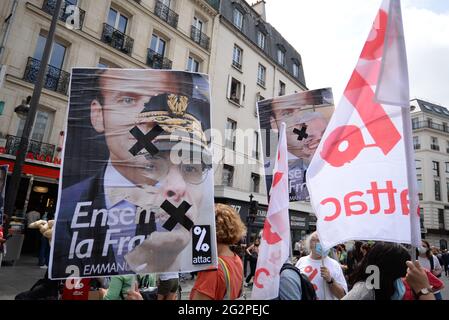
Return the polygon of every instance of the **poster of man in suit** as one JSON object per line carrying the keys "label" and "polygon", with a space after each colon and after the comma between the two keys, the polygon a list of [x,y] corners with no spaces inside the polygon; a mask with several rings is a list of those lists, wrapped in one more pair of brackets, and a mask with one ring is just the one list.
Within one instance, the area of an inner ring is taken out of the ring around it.
{"label": "poster of man in suit", "polygon": [[189,272],[202,270],[217,264],[216,253],[213,175],[211,159],[210,138],[206,135],[210,129],[210,94],[208,77],[204,74],[159,70],[104,69],[74,68],[72,74],[67,129],[55,228],[52,244],[50,274],[53,279],[62,279],[71,276],[92,277],[139,273],[166,272]]}
{"label": "poster of man in suit", "polygon": [[332,91],[330,88],[307,91],[285,96],[278,97],[258,102],[258,107],[260,126],[262,133],[262,142],[264,153],[265,176],[268,196],[270,191],[272,182],[272,172],[275,160],[275,154],[277,139],[277,134],[282,122],[286,122],[287,138],[287,143],[289,159],[289,194],[291,202],[300,201],[310,201],[310,196],[306,184],[306,172],[309,165],[325,131],[334,110],[334,105]]}

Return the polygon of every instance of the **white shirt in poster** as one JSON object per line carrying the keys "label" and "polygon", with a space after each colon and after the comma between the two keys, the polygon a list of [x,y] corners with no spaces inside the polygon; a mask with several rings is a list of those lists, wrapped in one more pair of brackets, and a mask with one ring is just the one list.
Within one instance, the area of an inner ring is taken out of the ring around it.
{"label": "white shirt in poster", "polygon": [[[302,273],[308,276],[315,289],[317,296],[317,300],[339,300],[332,293],[329,286],[326,282],[321,276],[320,269],[322,265],[322,260],[314,260],[309,255],[304,257],[300,258],[296,265],[297,268],[301,270]],[[324,260],[324,265],[329,271],[331,275],[335,282],[339,284],[344,289],[347,294],[348,291],[347,284],[341,267],[339,263],[335,260],[331,258],[327,257]]]}

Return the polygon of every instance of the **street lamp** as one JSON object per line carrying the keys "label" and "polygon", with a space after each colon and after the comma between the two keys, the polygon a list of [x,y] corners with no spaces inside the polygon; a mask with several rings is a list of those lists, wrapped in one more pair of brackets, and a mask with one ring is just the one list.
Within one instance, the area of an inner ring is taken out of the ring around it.
{"label": "street lamp", "polygon": [[30,107],[31,96],[28,96],[27,99],[23,99],[21,104],[14,109],[14,110],[18,117],[22,120],[26,120],[27,117],[29,113]]}
{"label": "street lamp", "polygon": [[[31,99],[22,102],[15,110],[19,117],[24,117],[25,122],[19,146],[14,165],[13,173],[11,178],[6,201],[5,212],[8,216],[13,216],[15,211],[15,204],[21,178],[22,168],[26,155],[28,149],[29,139],[34,121],[35,121],[38,106],[47,70],[47,66],[49,62],[51,51],[53,41],[62,3],[62,0],[56,0],[55,10],[51,22],[41,61],[33,92]],[[8,224],[5,229],[6,233],[8,232]],[[29,102],[29,108],[26,107]]]}

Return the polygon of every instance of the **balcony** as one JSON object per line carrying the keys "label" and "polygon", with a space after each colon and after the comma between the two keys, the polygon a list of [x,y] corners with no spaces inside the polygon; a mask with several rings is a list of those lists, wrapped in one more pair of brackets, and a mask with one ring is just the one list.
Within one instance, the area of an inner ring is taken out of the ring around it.
{"label": "balcony", "polygon": [[[47,67],[46,74],[44,80],[44,88],[66,95],[68,90],[70,77],[70,73],[64,71],[52,66],[48,65]],[[28,59],[23,78],[26,81],[34,84],[36,83],[41,61],[30,57]]]}
{"label": "balcony", "polygon": [[412,125],[412,129],[415,130],[426,128],[427,128],[435,130],[442,132],[449,133],[449,127],[445,125],[439,124],[434,123],[430,121],[422,121],[420,122],[413,122]]}
{"label": "balcony", "polygon": [[148,49],[147,60],[147,64],[150,68],[157,69],[171,69],[172,67],[172,61],[168,59],[156,52],[151,49]]}
{"label": "balcony", "polygon": [[131,55],[133,47],[134,39],[133,39],[120,31],[111,26],[106,23],[104,23],[103,31],[101,41],[108,44],[112,47],[126,54]]}
{"label": "balcony", "polygon": [[239,70],[243,69],[242,68],[242,64],[240,62],[233,60],[232,63],[233,66]]}
{"label": "balcony", "polygon": [[414,149],[416,150],[420,150],[421,149],[421,145],[419,144],[414,144]]}
{"label": "balcony", "polygon": [[200,30],[194,26],[192,26],[191,29],[191,39],[202,47],[207,50],[209,50],[210,38]]}
{"label": "balcony", "polygon": [[[67,1],[63,1],[61,7],[61,9],[59,15],[59,19],[65,23],[72,14],[74,12],[70,9],[68,13],[66,11],[67,7],[71,5],[72,4],[65,2]],[[41,9],[51,15],[53,15],[55,11],[56,7],[56,4],[57,0],[45,0]],[[75,26],[75,29],[82,29],[83,24],[85,16],[85,11],[81,9],[77,5],[79,12],[79,26]]]}
{"label": "balcony", "polygon": [[438,151],[440,151],[440,147],[437,145],[432,144],[431,146],[431,150]]}
{"label": "balcony", "polygon": [[177,13],[172,10],[167,6],[160,1],[156,1],[155,10],[155,14],[160,18],[171,26],[175,28],[177,28],[179,16]]}
{"label": "balcony", "polygon": [[257,84],[264,88],[265,88],[266,83],[264,79],[258,78],[257,80]]}
{"label": "balcony", "polygon": [[[55,151],[55,145],[45,143],[38,141],[33,140],[29,140],[28,150],[27,153],[32,153],[34,159],[40,160],[44,160],[48,162],[52,162]],[[11,155],[16,156],[18,151],[21,139],[20,137],[10,135],[6,135],[6,153]]]}

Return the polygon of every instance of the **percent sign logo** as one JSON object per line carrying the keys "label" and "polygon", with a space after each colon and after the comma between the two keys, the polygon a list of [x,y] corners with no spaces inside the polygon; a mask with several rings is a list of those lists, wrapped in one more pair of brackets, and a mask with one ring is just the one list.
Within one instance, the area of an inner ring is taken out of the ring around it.
{"label": "percent sign logo", "polygon": [[200,236],[195,248],[199,253],[200,251],[207,252],[209,251],[210,247],[207,243],[204,243],[204,242],[207,232],[206,228],[203,228],[199,226],[196,226],[193,231],[196,236]]}
{"label": "percent sign logo", "polygon": [[[371,85],[377,84],[377,78],[366,80],[356,68],[349,82],[344,94],[346,98],[357,111],[362,121],[375,143],[372,145],[366,145],[361,129],[353,125],[347,125],[338,127],[329,135],[324,144],[321,153],[321,157],[333,167],[341,167],[357,158],[363,149],[370,147],[379,147],[385,156],[389,154],[402,138],[390,117],[386,112],[382,105],[376,102],[376,97]],[[373,64],[382,57],[384,49],[384,43],[388,19],[388,15],[385,11],[381,10],[378,16],[371,35],[362,52],[361,58]]]}

